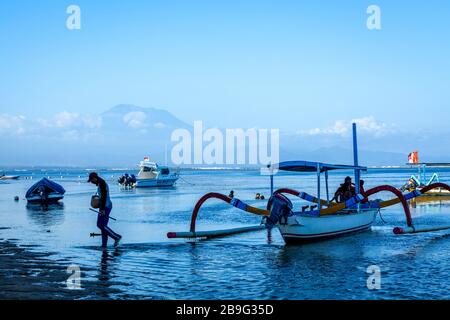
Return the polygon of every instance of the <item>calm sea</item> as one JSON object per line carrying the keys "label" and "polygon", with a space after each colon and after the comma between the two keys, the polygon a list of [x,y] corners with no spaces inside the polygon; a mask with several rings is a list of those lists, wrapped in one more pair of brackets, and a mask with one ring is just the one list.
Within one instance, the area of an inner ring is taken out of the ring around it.
{"label": "calm sea", "polygon": [[[112,229],[123,235],[123,244],[119,249],[99,250],[100,239],[88,237],[91,232],[97,232],[96,215],[88,210],[91,195],[95,192],[95,187],[85,182],[88,171],[83,169],[34,169],[8,173],[22,175],[21,180],[0,183],[0,226],[11,228],[0,230],[0,238],[12,239],[34,251],[55,253],[49,258],[60,264],[78,265],[82,271],[80,298],[89,299],[355,299],[450,299],[450,237],[446,231],[396,237],[392,232],[393,226],[405,226],[405,218],[400,206],[389,207],[381,212],[384,223],[380,217],[371,231],[320,243],[300,246],[286,246],[277,231],[269,240],[265,231],[200,242],[166,239],[167,231],[188,231],[191,213],[196,201],[205,193],[213,191],[227,194],[233,189],[237,198],[255,206],[264,207],[266,203],[253,199],[257,192],[269,195],[269,179],[255,171],[182,171],[182,178],[175,188],[126,190],[120,189],[114,181],[124,171],[104,170],[99,172],[109,182],[114,208],[111,215],[119,221],[109,223]],[[237,210],[213,199],[202,208],[198,222],[198,230],[221,229],[229,227],[259,224],[260,218]],[[44,209],[38,206],[27,206],[24,196],[28,188],[42,176],[49,177],[63,185],[67,192],[61,204]],[[411,210],[416,225],[429,225],[450,224],[450,202],[434,201],[415,204]],[[416,171],[403,169],[391,170],[374,169],[363,175],[367,188],[388,183],[399,188]],[[309,174],[296,175],[280,175],[275,178],[275,187],[289,187],[315,194],[316,176]],[[367,267],[377,265],[381,271],[381,290],[367,289]],[[331,173],[329,186],[334,190],[349,172]],[[439,173],[441,181],[450,183],[450,171],[440,169]],[[42,278],[42,285],[46,287],[64,287],[63,283],[53,283]],[[380,194],[379,198],[390,199],[390,194]],[[20,201],[14,202],[15,195],[20,196]],[[295,200],[295,206],[301,206],[301,202]]]}

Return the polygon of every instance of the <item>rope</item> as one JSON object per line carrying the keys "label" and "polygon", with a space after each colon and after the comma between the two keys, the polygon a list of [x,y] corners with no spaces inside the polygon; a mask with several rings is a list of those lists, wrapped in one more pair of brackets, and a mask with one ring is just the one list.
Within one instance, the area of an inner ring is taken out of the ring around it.
{"label": "rope", "polygon": [[378,213],[380,217],[380,218],[384,224],[388,224],[387,223],[384,219],[381,213],[381,209],[378,209]]}
{"label": "rope", "polygon": [[196,186],[197,185],[186,180],[181,176],[179,176],[179,179],[192,186]]}

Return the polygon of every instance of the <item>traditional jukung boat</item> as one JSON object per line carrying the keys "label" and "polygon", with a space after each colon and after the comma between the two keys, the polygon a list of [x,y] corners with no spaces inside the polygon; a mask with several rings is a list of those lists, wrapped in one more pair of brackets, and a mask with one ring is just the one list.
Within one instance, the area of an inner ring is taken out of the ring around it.
{"label": "traditional jukung boat", "polygon": [[[367,171],[367,167],[359,166],[357,146],[356,124],[353,124],[353,145],[354,165],[341,165],[304,161],[290,161],[268,166],[270,176],[271,196],[265,209],[253,207],[236,198],[232,198],[219,193],[209,193],[203,196],[197,203],[192,213],[190,232],[171,232],[167,234],[168,238],[208,238],[221,237],[233,234],[259,230],[264,227],[270,230],[274,228],[278,229],[286,243],[302,243],[323,240],[362,231],[369,230],[374,223],[380,209],[400,203],[404,209],[407,226],[393,228],[395,234],[415,233],[450,229],[450,225],[430,228],[414,226],[407,200],[419,197],[436,188],[441,188],[450,191],[450,187],[446,184],[437,182],[424,187],[420,190],[414,190],[405,194],[393,186],[387,185],[381,185],[361,193],[360,186],[360,180],[361,172]],[[264,217],[261,226],[242,227],[228,230],[196,231],[196,221],[201,207],[207,200],[212,198],[219,199],[241,210]],[[315,197],[307,193],[285,188],[274,190],[274,177],[279,170],[294,172],[311,172],[317,174],[317,196]],[[332,170],[350,170],[354,172],[355,182],[355,194],[344,202],[338,203],[330,200],[328,188],[328,172]],[[311,206],[303,206],[301,211],[294,209],[292,203],[286,195],[298,197],[311,203]],[[389,192],[395,195],[393,199],[385,201],[377,200],[369,200],[369,197],[380,192]],[[322,174],[324,176],[326,194],[324,198],[321,193]]]}
{"label": "traditional jukung boat", "polygon": [[[280,189],[272,193],[274,194],[269,201],[270,214],[268,217],[269,226],[274,224],[279,230],[286,243],[298,243],[311,242],[362,231],[369,229],[375,221],[379,207],[368,203],[362,204],[360,203],[364,198],[357,187],[358,183],[355,185],[356,195],[352,198],[341,204],[330,201],[328,181],[328,172],[332,170],[353,170],[355,173],[356,181],[359,181],[359,173],[368,169],[364,167],[358,166],[328,164],[324,163],[303,161],[292,161],[278,164],[278,170],[294,172],[311,172],[317,174],[317,197],[314,197],[304,192],[300,192],[289,189]],[[283,194],[289,194],[319,205],[309,206],[304,206],[301,211],[293,211],[291,203]],[[321,186],[322,174],[325,178],[326,199],[321,200]],[[335,210],[330,210],[337,206],[342,207]],[[307,210],[316,207],[317,209]]]}
{"label": "traditional jukung boat", "polygon": [[[402,186],[400,190],[405,191],[421,190],[426,187],[434,183],[440,182],[439,176],[437,172],[433,173],[428,180],[427,173],[427,168],[446,168],[450,167],[450,163],[433,163],[419,162],[418,151],[410,153],[408,166],[417,167],[417,175],[412,175],[404,186]],[[450,197],[450,191],[446,189],[437,187],[427,192],[427,196],[432,197],[441,197],[446,198]]]}

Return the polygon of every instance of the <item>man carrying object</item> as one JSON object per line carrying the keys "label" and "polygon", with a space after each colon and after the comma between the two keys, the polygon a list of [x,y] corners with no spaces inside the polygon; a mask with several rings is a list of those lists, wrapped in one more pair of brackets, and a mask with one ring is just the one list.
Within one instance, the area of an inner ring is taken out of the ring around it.
{"label": "man carrying object", "polygon": [[99,197],[99,212],[97,220],[97,227],[101,230],[102,240],[102,247],[106,249],[109,236],[114,240],[114,247],[118,246],[122,236],[116,233],[108,227],[109,217],[110,213],[112,209],[112,203],[110,199],[109,192],[109,188],[105,180],[98,176],[97,172],[91,172],[89,176],[88,182],[97,185],[97,193]]}

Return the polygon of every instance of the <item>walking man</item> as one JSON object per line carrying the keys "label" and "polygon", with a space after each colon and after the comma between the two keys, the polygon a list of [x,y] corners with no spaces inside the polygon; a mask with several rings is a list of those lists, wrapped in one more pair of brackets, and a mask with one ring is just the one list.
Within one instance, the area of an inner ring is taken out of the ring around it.
{"label": "walking man", "polygon": [[98,176],[97,172],[91,172],[89,176],[88,182],[97,185],[97,193],[100,198],[99,212],[97,220],[97,227],[101,230],[102,238],[102,247],[105,248],[107,247],[108,237],[111,237],[114,241],[114,247],[118,246],[122,236],[116,233],[108,227],[109,217],[110,213],[112,209],[112,203],[110,199],[109,192],[109,188],[105,180]]}

